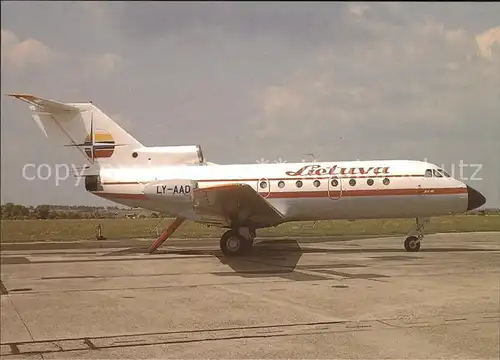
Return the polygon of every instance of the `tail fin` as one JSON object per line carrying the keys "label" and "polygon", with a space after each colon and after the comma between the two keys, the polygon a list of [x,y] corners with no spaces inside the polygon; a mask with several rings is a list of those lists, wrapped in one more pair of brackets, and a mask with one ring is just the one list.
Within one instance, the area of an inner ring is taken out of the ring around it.
{"label": "tail fin", "polygon": [[137,162],[132,155],[134,151],[144,148],[142,144],[123,129],[92,103],[63,103],[25,94],[7,94],[28,103],[33,113],[33,118],[48,138],[57,145],[75,147],[79,149],[84,159],[92,164],[96,163],[117,166],[126,166]]}

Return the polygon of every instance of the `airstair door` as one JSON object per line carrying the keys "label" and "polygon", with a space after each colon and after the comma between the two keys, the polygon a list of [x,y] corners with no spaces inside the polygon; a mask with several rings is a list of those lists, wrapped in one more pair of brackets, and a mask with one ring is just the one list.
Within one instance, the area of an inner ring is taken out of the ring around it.
{"label": "airstair door", "polygon": [[342,188],[342,181],[340,177],[334,176],[328,179],[328,196],[330,199],[337,200],[341,198],[343,189]]}
{"label": "airstair door", "polygon": [[265,198],[269,197],[270,195],[270,183],[268,179],[266,178],[262,178],[258,180],[257,186],[257,190],[260,195]]}

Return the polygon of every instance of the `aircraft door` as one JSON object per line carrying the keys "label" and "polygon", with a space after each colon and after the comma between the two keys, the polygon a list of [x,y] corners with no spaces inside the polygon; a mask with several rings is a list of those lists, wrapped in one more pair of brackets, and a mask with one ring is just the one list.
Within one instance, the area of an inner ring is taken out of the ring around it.
{"label": "aircraft door", "polygon": [[269,197],[270,193],[270,183],[268,179],[266,178],[262,178],[258,180],[257,186],[257,190],[260,195],[265,198]]}
{"label": "aircraft door", "polygon": [[337,200],[341,198],[342,196],[342,183],[341,178],[337,177],[338,176],[334,176],[328,179],[328,196],[330,199]]}

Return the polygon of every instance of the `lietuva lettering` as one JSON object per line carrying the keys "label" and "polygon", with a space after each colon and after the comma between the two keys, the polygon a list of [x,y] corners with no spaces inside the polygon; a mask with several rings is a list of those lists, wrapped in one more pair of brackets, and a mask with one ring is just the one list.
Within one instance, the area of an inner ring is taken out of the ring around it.
{"label": "lietuva lettering", "polygon": [[374,174],[389,174],[389,167],[357,167],[347,168],[339,167],[335,165],[331,167],[323,167],[319,165],[307,165],[295,171],[287,171],[285,175],[292,176],[310,176],[333,175],[353,175],[360,174],[362,175],[371,173]]}

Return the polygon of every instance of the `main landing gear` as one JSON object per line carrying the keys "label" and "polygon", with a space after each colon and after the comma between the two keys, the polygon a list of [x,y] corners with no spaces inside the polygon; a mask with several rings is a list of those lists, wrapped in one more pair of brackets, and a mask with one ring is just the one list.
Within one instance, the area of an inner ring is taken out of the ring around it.
{"label": "main landing gear", "polygon": [[429,219],[421,219],[417,218],[415,224],[409,232],[408,236],[404,242],[404,246],[406,251],[411,252],[419,252],[421,244],[421,240],[423,240],[424,236],[424,228],[425,224],[429,222]]}
{"label": "main landing gear", "polygon": [[222,236],[220,242],[220,247],[222,252],[227,256],[240,256],[246,254],[250,252],[253,246],[254,240],[256,235],[255,230],[247,228],[239,228],[226,231]]}
{"label": "main landing gear", "polygon": [[[227,256],[236,256],[248,253],[252,248],[256,234],[255,229],[244,227],[239,227],[226,231],[222,236],[220,242],[220,247],[223,253]],[[177,217],[170,225],[150,246],[148,250],[150,254],[154,253],[184,222],[185,218]]]}

